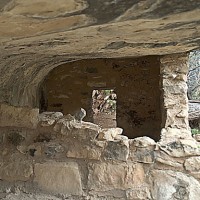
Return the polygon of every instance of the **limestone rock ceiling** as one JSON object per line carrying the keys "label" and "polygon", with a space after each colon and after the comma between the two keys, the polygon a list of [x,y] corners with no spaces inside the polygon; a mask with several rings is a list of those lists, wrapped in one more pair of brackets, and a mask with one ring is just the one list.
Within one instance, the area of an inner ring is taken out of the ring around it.
{"label": "limestone rock ceiling", "polygon": [[200,47],[200,0],[112,0],[24,0],[0,0],[0,96],[0,101],[6,102],[16,105],[31,105],[29,96],[34,99],[33,91],[49,71],[58,65],[72,60],[89,58],[126,57],[132,57],[148,55],[160,55],[190,51]]}

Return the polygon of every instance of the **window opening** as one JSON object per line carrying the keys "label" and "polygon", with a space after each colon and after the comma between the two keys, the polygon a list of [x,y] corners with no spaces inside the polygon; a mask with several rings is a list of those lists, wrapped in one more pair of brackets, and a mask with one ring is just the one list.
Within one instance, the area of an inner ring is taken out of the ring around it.
{"label": "window opening", "polygon": [[113,128],[117,126],[116,119],[116,112],[117,96],[113,89],[102,89],[100,90],[93,90],[92,95],[92,103],[93,117],[93,121],[96,125],[97,124],[103,128]]}

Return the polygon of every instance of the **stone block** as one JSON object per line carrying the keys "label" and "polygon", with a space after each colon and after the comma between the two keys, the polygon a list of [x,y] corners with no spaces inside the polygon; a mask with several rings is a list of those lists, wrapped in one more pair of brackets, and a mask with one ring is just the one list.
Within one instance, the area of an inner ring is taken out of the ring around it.
{"label": "stone block", "polygon": [[142,137],[140,137],[130,140],[130,146],[132,146],[132,145],[136,147],[140,147],[144,148],[143,147],[145,148],[150,147],[154,147],[156,146],[156,142],[152,139],[146,136]]}
{"label": "stone block", "polygon": [[155,155],[154,151],[156,147],[156,142],[152,139],[148,137],[140,137],[130,140],[129,141],[129,159],[132,161],[140,162],[145,163],[153,163],[155,160]]}
{"label": "stone block", "polygon": [[172,169],[176,168],[180,170],[183,170],[183,164],[184,160],[182,159],[175,158],[171,156],[170,156],[164,152],[162,151],[157,151],[156,150],[155,155],[156,161],[155,159],[156,164],[155,168],[159,168],[160,163],[161,165],[161,170],[163,167],[168,168],[174,168]]}
{"label": "stone block", "polygon": [[145,173],[143,168],[141,164],[133,164],[123,163],[119,164],[101,163],[92,163],[94,164],[90,164],[89,169],[88,186],[90,190],[99,191],[107,191],[115,189],[119,189],[122,190],[127,189],[134,188],[145,183]]}
{"label": "stone block", "polygon": [[102,150],[100,149],[103,149],[99,147],[86,145],[78,143],[74,142],[76,143],[73,143],[73,145],[69,146],[68,149],[66,156],[72,158],[81,158],[86,159],[99,160],[101,156],[101,152]]}
{"label": "stone block", "polygon": [[130,149],[129,158],[132,161],[134,161],[142,163],[154,163],[155,161],[155,152],[152,150],[151,150],[144,148],[137,148],[136,151],[131,151]]}
{"label": "stone block", "polygon": [[0,127],[12,127],[10,126],[16,127],[20,127],[34,129],[37,127],[38,121],[39,109],[33,109],[25,107],[18,107],[10,106],[6,104],[1,104],[0,107]]}
{"label": "stone block", "polygon": [[200,156],[196,157],[193,157],[186,159],[184,165],[185,169],[191,172],[195,171],[199,171],[200,169]]}
{"label": "stone block", "polygon": [[61,119],[58,120],[53,129],[57,132],[68,137],[74,138],[74,139],[92,141],[97,138],[98,135],[100,131],[101,130],[99,126],[89,122],[79,122],[75,121],[74,117],[70,115],[66,115],[68,116],[65,116]]}
{"label": "stone block", "polygon": [[147,184],[145,185],[137,185],[139,186],[132,189],[127,190],[126,193],[127,200],[149,200],[151,199],[151,195],[149,186]]}
{"label": "stone block", "polygon": [[169,170],[155,170],[151,172],[152,174],[152,179],[153,183],[150,184],[153,186],[152,191],[152,195],[153,199],[160,200],[178,199],[185,200],[194,200],[199,199],[200,193],[200,184],[196,179],[191,176],[189,176],[180,172],[176,172]]}
{"label": "stone block", "polygon": [[117,140],[129,140],[127,136],[123,135],[116,135],[114,139]]}
{"label": "stone block", "polygon": [[54,124],[57,120],[63,117],[63,114],[60,112],[44,112],[39,115],[39,119],[40,125],[45,127],[46,126],[50,126]]}
{"label": "stone block", "polygon": [[98,138],[100,140],[114,141],[115,137],[122,134],[123,130],[124,129],[120,128],[116,127],[118,128],[111,128],[101,129],[103,130],[99,133]]}
{"label": "stone block", "polygon": [[0,178],[1,180],[10,181],[25,181],[29,180],[31,176],[33,173],[33,167],[31,163],[31,162],[24,160],[14,161],[10,161],[10,163],[9,160],[6,162],[0,162]]}
{"label": "stone block", "polygon": [[192,156],[196,156],[200,155],[200,150],[197,145],[196,141],[191,137],[192,138],[181,140],[175,140],[171,142],[164,144],[165,143],[161,143],[159,146],[160,149],[169,155],[173,157],[181,157]]}
{"label": "stone block", "polygon": [[68,163],[62,162],[55,162],[51,161],[53,162],[48,162],[41,164],[39,163],[35,164],[35,176],[34,180],[38,185],[41,189],[45,190],[48,192],[56,194],[60,193],[70,195],[81,195],[82,193],[82,188],[81,179],[77,163],[72,162]]}
{"label": "stone block", "polygon": [[129,151],[129,145],[128,140],[122,140],[120,141],[109,141],[104,151],[104,158],[110,160],[117,160],[126,161],[128,159]]}
{"label": "stone block", "polygon": [[192,139],[191,134],[191,132],[189,130],[185,129],[174,128],[166,127],[168,128],[163,128],[161,131],[161,139],[159,143],[160,144],[166,144],[174,141],[178,139]]}

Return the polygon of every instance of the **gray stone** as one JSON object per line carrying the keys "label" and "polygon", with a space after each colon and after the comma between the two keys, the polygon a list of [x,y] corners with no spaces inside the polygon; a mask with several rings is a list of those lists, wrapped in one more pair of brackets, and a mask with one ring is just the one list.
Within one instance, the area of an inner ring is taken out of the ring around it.
{"label": "gray stone", "polygon": [[148,137],[140,137],[138,138],[137,138],[129,140],[129,148],[130,150],[129,155],[129,159],[132,161],[146,163],[154,163],[155,159],[155,153],[154,151],[156,147],[156,145],[155,141]]}
{"label": "gray stone", "polygon": [[159,145],[160,149],[165,152],[169,155],[174,157],[178,157],[193,156],[200,155],[200,149],[199,149],[195,140],[189,139],[188,140],[184,139],[185,140],[180,140],[178,141],[174,140],[174,141],[167,144]]}
{"label": "gray stone", "polygon": [[158,200],[175,200],[179,199],[184,200],[190,200],[199,199],[200,193],[200,183],[194,178],[180,172],[176,172],[169,170],[156,170],[152,171],[152,176],[153,186],[152,193],[153,199]]}
{"label": "gray stone", "polygon": [[104,155],[103,153],[104,159],[113,160],[117,160],[126,161],[128,159],[129,151],[129,147],[128,140],[126,141],[127,140],[123,140],[119,141],[109,141],[104,151]]}
{"label": "gray stone", "polygon": [[80,121],[78,122],[82,122],[83,118],[86,116],[86,112],[83,108],[79,108],[81,109],[77,111],[76,112],[74,116],[75,120]]}

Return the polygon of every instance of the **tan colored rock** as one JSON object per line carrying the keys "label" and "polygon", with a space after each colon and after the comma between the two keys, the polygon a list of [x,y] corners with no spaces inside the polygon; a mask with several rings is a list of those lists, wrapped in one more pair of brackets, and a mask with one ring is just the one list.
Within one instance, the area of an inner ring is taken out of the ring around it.
{"label": "tan colored rock", "polygon": [[33,109],[25,107],[18,107],[10,106],[6,104],[0,104],[0,127],[12,127],[10,126],[19,127],[34,129],[37,127],[38,121],[39,109]]}
{"label": "tan colored rock", "polygon": [[144,147],[155,146],[156,144],[156,142],[152,139],[146,136],[142,137],[138,137],[129,141],[130,145],[133,145],[137,147]]}
{"label": "tan colored rock", "polygon": [[124,135],[117,135],[113,138],[116,140],[128,140],[128,137]]}
{"label": "tan colored rock", "polygon": [[98,138],[100,140],[114,141],[114,140],[117,136],[122,134],[123,130],[124,129],[120,128],[116,127],[118,128],[111,128],[101,129],[103,130],[99,133]]}
{"label": "tan colored rock", "polygon": [[26,181],[30,179],[33,174],[33,167],[31,162],[24,160],[15,161],[10,161],[10,163],[9,160],[6,162],[0,162],[0,179],[4,180],[5,181]]}
{"label": "tan colored rock", "polygon": [[[181,163],[170,160],[166,160],[162,158],[158,157],[160,158],[156,158],[156,161],[164,165],[166,169],[167,168],[170,168],[171,167],[179,169],[182,169],[183,167],[183,165]],[[156,167],[157,170],[159,167]],[[162,169],[162,167],[159,168]]]}
{"label": "tan colored rock", "polygon": [[101,149],[96,147],[93,147],[86,145],[78,143],[74,143],[74,144],[70,146],[66,154],[67,157],[72,158],[81,158],[86,159],[99,160],[101,156]]}
{"label": "tan colored rock", "polygon": [[117,128],[112,128],[102,129],[102,130],[104,133],[112,135],[112,137],[116,137],[114,136],[121,135],[123,131],[123,129],[122,128],[116,127]]}
{"label": "tan colored rock", "polygon": [[100,163],[99,163],[90,164],[89,170],[88,185],[88,186],[90,190],[99,191],[108,191],[114,189],[126,189],[138,187],[143,184],[144,184],[145,180],[145,173],[143,168],[141,164],[126,164],[122,163],[120,164]]}
{"label": "tan colored rock", "polygon": [[[161,168],[161,170],[164,164],[165,168],[176,168],[180,170],[183,170],[183,162],[184,162],[181,158],[181,160],[168,155],[168,154],[165,153],[161,151],[157,151],[155,152],[156,164],[160,165],[161,164],[163,165],[159,168]],[[160,167],[158,166],[156,166],[154,167],[158,168]]]}
{"label": "tan colored rock", "polygon": [[97,138],[99,140],[105,141],[103,140],[108,141],[114,141],[114,139],[111,134],[107,134],[106,132],[100,132]]}
{"label": "tan colored rock", "polygon": [[38,164],[40,163],[35,164],[35,176],[34,180],[38,185],[40,188],[49,192],[56,194],[60,193],[70,195],[80,195],[82,194],[82,190],[81,179],[77,163],[72,162],[68,163],[62,162],[46,162],[48,163]]}
{"label": "tan colored rock", "polygon": [[132,189],[127,190],[126,193],[127,200],[148,200],[148,199],[150,200],[151,198],[151,194],[149,186],[146,184],[147,185],[143,184],[145,185],[140,185],[137,187],[135,187]]}
{"label": "tan colored rock", "polygon": [[177,139],[186,139],[191,138],[191,132],[189,130],[183,129],[174,128],[166,127],[168,128],[163,128],[161,131],[161,139],[160,143],[165,143],[169,142],[174,141],[175,137]]}
{"label": "tan colored rock", "polygon": [[72,13],[76,11],[79,11],[87,7],[87,4],[81,3],[79,1],[75,0],[67,0],[67,5],[65,0],[50,1],[46,0],[36,0],[33,2],[30,0],[22,1],[24,0],[15,0],[15,4],[12,2],[5,7],[4,10],[5,12],[10,14],[11,15],[18,15],[36,17],[41,17],[45,18],[54,17],[60,16],[68,13]]}
{"label": "tan colored rock", "polygon": [[195,171],[199,171],[200,169],[200,156],[198,157],[193,157],[186,159],[184,165],[185,169],[191,172]]}

